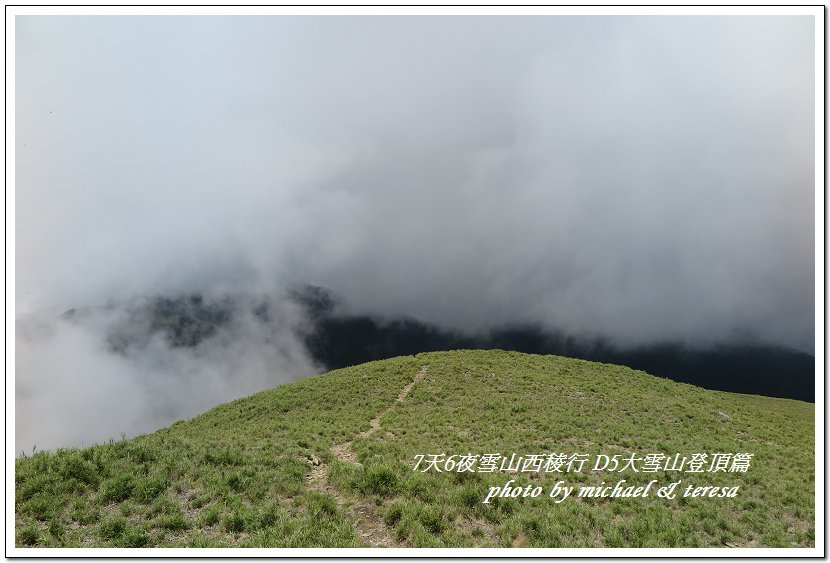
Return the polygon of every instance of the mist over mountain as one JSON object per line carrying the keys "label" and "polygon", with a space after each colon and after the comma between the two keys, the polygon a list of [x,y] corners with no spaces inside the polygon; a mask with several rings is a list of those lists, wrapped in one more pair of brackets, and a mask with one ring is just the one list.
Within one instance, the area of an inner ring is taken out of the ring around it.
{"label": "mist over mountain", "polygon": [[[810,16],[158,17],[15,17],[15,432],[22,447],[55,447],[151,430],[233,398],[327,369],[393,355],[452,348],[504,348],[612,361],[718,388],[810,399],[814,385],[810,372],[815,334],[815,20]],[[308,283],[331,291],[297,289]]]}
{"label": "mist over mountain", "polygon": [[144,297],[97,307],[79,307],[59,315],[48,312],[16,320],[16,363],[15,428],[17,451],[75,446],[118,438],[121,432],[131,436],[152,431],[181,419],[193,417],[220,403],[320,372],[307,353],[302,337],[306,320],[302,309],[287,300],[255,298],[238,295],[208,296]]}
{"label": "mist over mountain", "polygon": [[[482,332],[454,331],[407,317],[377,317],[348,313],[339,298],[327,289],[306,284],[291,291],[284,301],[298,307],[294,312],[294,322],[288,326],[275,310],[274,299],[262,296],[230,295],[208,298],[195,293],[187,296],[150,298],[129,303],[120,318],[106,328],[105,341],[110,352],[126,357],[144,352],[156,341],[161,341],[174,350],[214,346],[228,347],[228,339],[240,337],[239,326],[243,321],[252,324],[259,334],[270,334],[260,343],[279,347],[277,333],[289,330],[304,347],[312,363],[322,369],[331,370],[381,359],[432,351],[464,349],[502,349],[537,354],[552,354],[624,365],[677,381],[691,383],[705,388],[814,401],[814,356],[791,348],[752,340],[708,347],[694,347],[671,341],[630,348],[620,348],[603,339],[583,339],[532,324],[503,326]],[[82,322],[83,315],[94,316],[95,311],[80,312],[74,309],[63,314],[60,319],[74,323]]]}
{"label": "mist over mountain", "polygon": [[814,302],[814,34],[812,17],[269,17],[112,18],[20,16],[16,21],[16,126],[17,308],[21,314],[125,300],[137,295],[181,295],[214,291],[272,294],[308,282],[337,291],[356,313],[384,317],[408,316],[453,330],[482,332],[509,324],[526,324],[628,347],[668,340],[706,346],[750,337],[813,350]]}
{"label": "mist over mountain", "polygon": [[507,325],[484,331],[456,331],[409,317],[382,317],[352,313],[340,297],[323,288],[305,284],[279,296],[244,294],[197,294],[138,298],[105,306],[73,308],[60,315],[44,314],[17,320],[16,435],[21,448],[49,448],[90,443],[150,431],[183,418],[194,416],[218,403],[324,371],[380,359],[431,351],[466,349],[500,349],[539,354],[552,354],[624,365],[670,379],[712,389],[814,401],[814,356],[780,345],[750,340],[724,345],[695,347],[671,341],[624,349],[603,340],[580,338],[533,324]]}

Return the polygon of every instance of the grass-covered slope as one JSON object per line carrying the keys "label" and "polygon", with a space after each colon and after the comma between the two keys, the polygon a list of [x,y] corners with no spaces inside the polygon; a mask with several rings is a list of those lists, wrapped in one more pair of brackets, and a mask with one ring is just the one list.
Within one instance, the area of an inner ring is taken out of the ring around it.
{"label": "grass-covered slope", "polygon": [[[396,358],[330,372],[225,404],[193,419],[149,435],[85,449],[37,453],[16,462],[17,546],[232,546],[236,547],[467,546],[587,547],[814,546],[814,429],[813,404],[704,390],[616,366],[563,358],[496,351],[457,351]],[[412,471],[416,454],[551,454],[587,453],[591,460],[580,473],[531,472],[507,473]],[[748,452],[754,455],[747,473],[591,472],[595,454],[628,456],[655,453],[690,455],[701,452]],[[683,485],[741,486],[736,498],[576,498],[556,503],[546,494],[558,480],[575,486],[623,480],[629,485],[683,480]],[[538,498],[497,498],[483,505],[488,489],[508,481],[545,488]]]}

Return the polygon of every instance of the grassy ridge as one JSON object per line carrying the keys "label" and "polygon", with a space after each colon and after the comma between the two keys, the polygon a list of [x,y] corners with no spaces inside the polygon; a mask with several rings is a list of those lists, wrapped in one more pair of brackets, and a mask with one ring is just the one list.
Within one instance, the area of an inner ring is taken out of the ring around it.
{"label": "grassy ridge", "polygon": [[[373,545],[425,547],[464,546],[593,547],[814,546],[814,482],[813,405],[797,401],[708,391],[620,367],[558,357],[495,351],[456,351],[397,358],[334,371],[234,401],[150,435],[79,450],[38,453],[16,461],[16,541],[19,546],[127,546],[343,547]],[[498,499],[487,505],[480,503],[490,487],[514,477],[519,484],[549,486],[561,479],[574,486],[627,479],[629,485],[669,479],[665,474],[580,472],[572,474],[413,472],[413,455],[431,453],[464,454],[469,452],[621,454],[639,453],[748,452],[755,454],[749,472],[679,475],[688,484],[741,486],[738,498],[568,499],[558,505],[547,497]],[[400,402],[396,400],[424,366],[427,370]]]}

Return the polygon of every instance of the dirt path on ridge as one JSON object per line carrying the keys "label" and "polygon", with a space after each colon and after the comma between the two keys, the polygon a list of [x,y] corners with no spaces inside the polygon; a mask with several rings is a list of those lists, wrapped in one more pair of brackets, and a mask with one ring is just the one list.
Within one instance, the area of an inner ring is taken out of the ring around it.
{"label": "dirt path on ridge", "polygon": [[[376,509],[375,505],[350,495],[348,498],[328,484],[328,478],[330,469],[328,465],[322,463],[312,468],[308,478],[308,485],[310,489],[331,494],[353,522],[356,529],[361,538],[373,547],[405,547],[404,543],[396,541]],[[427,366],[423,366],[412,381],[403,388],[395,400],[385,409],[370,421],[370,428],[360,433],[355,437],[368,437],[381,428],[380,420],[396,405],[404,401],[415,384],[424,379],[427,371]],[[332,453],[342,462],[360,465],[355,454],[352,449],[352,440],[330,447]]]}

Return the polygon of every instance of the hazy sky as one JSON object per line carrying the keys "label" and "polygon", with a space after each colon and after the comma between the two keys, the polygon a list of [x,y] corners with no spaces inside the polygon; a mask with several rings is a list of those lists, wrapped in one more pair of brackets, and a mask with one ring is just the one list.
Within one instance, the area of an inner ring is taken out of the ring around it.
{"label": "hazy sky", "polygon": [[330,287],[358,311],[412,316],[458,328],[479,328],[512,321],[538,321],[573,333],[608,336],[625,345],[661,340],[722,341],[748,334],[803,348],[812,346],[814,323],[814,41],[812,17],[600,17],[211,17],[17,16],[16,21],[16,271],[18,316],[51,307],[62,309],[139,295],[215,287],[272,291],[300,281]]}

